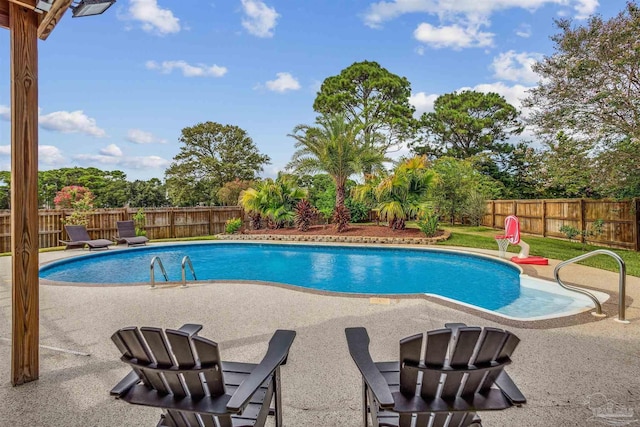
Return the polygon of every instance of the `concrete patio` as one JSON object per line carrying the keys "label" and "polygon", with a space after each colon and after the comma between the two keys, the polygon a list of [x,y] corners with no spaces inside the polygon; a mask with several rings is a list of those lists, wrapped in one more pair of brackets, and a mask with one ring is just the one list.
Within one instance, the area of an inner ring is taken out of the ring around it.
{"label": "concrete patio", "polygon": [[[282,368],[284,419],[285,426],[360,426],[361,379],[347,351],[344,327],[366,326],[372,339],[371,350],[375,360],[397,360],[398,340],[412,334],[438,328],[451,321],[509,329],[522,339],[508,371],[528,399],[525,407],[481,415],[486,426],[572,426],[607,425],[604,418],[595,417],[591,408],[601,404],[605,398],[635,412],[633,420],[640,420],[640,278],[627,277],[627,294],[633,301],[627,308],[627,326],[615,321],[615,306],[607,305],[607,319],[569,326],[537,329],[508,326],[469,312],[424,299],[391,300],[389,304],[372,304],[368,298],[329,296],[277,287],[248,284],[196,284],[187,288],[169,287],[150,291],[147,286],[40,286],[40,339],[43,346],[91,354],[87,356],[46,348],[40,350],[40,380],[15,388],[10,385],[11,293],[9,256],[0,259],[0,320],[0,426],[155,426],[160,411],[137,407],[112,399],[107,392],[128,372],[109,336],[118,329],[130,325],[175,328],[184,323],[200,323],[204,325],[201,335],[219,342],[224,359],[257,362],[265,352],[268,341],[275,328],[294,329],[297,333],[287,365]],[[568,266],[562,273],[569,281],[606,291],[617,291],[617,274],[580,266]],[[82,253],[78,250],[41,253],[41,262]],[[549,267],[536,267],[532,273],[545,277],[552,277],[553,261]],[[640,421],[632,421],[629,425],[640,425]]]}

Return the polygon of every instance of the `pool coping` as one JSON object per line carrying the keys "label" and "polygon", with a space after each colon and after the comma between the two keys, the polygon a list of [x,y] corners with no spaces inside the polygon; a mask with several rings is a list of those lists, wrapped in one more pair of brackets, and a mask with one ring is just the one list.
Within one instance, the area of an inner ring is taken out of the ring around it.
{"label": "pool coping", "polygon": [[[589,313],[592,309],[586,309],[580,312],[551,318],[519,319],[504,315],[466,303],[435,294],[422,293],[418,294],[371,294],[343,293],[309,288],[277,282],[244,280],[201,280],[196,282],[187,281],[187,287],[213,284],[218,283],[267,285],[302,292],[327,296],[380,300],[388,300],[389,304],[395,301],[403,299],[423,299],[487,319],[503,325],[529,329],[547,329],[581,324],[606,319],[593,316]],[[361,243],[327,242],[250,240],[243,243],[285,245],[307,245],[312,244],[322,246],[342,246],[370,248],[407,249],[456,253],[475,256],[488,259],[495,262],[500,262],[520,271],[520,276],[527,276],[553,283],[547,278],[525,273],[521,266],[494,255],[474,251],[439,247],[437,248],[420,245],[392,244],[381,246]],[[47,286],[89,287],[102,286],[108,287],[133,286],[150,286],[150,282],[139,282],[124,284],[112,284],[84,282],[80,283],[55,281],[40,278],[40,284]],[[607,308],[604,312],[616,312],[618,296],[618,292],[606,291],[583,285],[573,284],[574,286],[591,291],[595,291],[610,296],[602,305]],[[152,246],[171,246],[213,244],[232,244],[238,242],[233,240],[213,240],[211,241],[194,241],[161,243]],[[157,282],[155,288],[159,289],[181,287],[182,281],[172,281],[168,282]],[[73,255],[60,259],[41,263],[40,267],[76,257]],[[105,252],[87,252],[76,256],[98,255]],[[628,296],[626,305],[630,305],[633,299]],[[141,248],[126,248],[126,250],[136,250]]]}

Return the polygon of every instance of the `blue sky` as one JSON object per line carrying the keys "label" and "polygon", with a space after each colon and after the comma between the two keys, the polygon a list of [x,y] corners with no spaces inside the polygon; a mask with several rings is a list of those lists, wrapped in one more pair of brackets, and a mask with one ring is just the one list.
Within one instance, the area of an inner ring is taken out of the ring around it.
{"label": "blue sky", "polygon": [[[323,80],[358,61],[373,60],[394,73],[408,78],[413,89],[410,100],[419,114],[430,109],[438,95],[466,88],[498,92],[517,107],[527,88],[534,86],[538,78],[529,70],[532,62],[552,52],[553,18],[566,17],[578,24],[595,12],[608,19],[624,9],[626,0],[308,0],[304,1],[284,0],[119,0],[103,16],[72,19],[69,11],[46,42],[39,42],[40,170],[77,166],[124,170],[129,180],[164,176],[164,171],[179,150],[180,129],[205,121],[236,125],[246,130],[261,151],[273,158],[262,176],[273,176],[290,161],[294,140],[286,135],[299,123],[313,124],[315,114],[311,106]],[[10,170],[10,94],[9,31],[0,31],[0,138],[0,170]]]}

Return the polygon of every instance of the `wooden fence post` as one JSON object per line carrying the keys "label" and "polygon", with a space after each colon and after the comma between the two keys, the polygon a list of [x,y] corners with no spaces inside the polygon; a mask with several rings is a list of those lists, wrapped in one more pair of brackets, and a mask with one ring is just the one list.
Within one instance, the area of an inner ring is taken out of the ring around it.
{"label": "wooden fence post", "polygon": [[208,208],[208,235],[212,235],[214,234],[213,217],[213,208],[214,207],[210,206]]}
{"label": "wooden fence post", "polygon": [[634,230],[634,235],[635,243],[634,241],[635,251],[640,251],[640,199],[634,198],[632,202],[632,208],[634,212],[635,219],[633,228]]}
{"label": "wooden fence post", "polygon": [[169,218],[170,234],[170,238],[174,238],[176,237],[175,232],[175,217],[174,213],[173,208],[170,208],[168,214]]}
{"label": "wooden fence post", "polygon": [[546,200],[542,200],[542,236],[545,237],[546,237]]}
{"label": "wooden fence post", "polygon": [[[584,199],[581,198],[579,201],[579,216],[580,230],[583,231],[585,230],[586,221],[585,220],[585,206]],[[581,242],[584,243],[585,241],[585,233],[581,233]]]}
{"label": "wooden fence post", "polygon": [[492,228],[494,228],[498,227],[496,220],[497,211],[496,204],[496,200],[492,200],[492,213],[491,224]]}
{"label": "wooden fence post", "polygon": [[517,200],[513,200],[512,205],[512,214],[517,216]]}

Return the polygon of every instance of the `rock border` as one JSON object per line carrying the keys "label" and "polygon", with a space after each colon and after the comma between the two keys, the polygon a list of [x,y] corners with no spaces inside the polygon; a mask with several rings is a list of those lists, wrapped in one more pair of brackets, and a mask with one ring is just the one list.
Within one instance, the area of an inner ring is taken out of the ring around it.
{"label": "rock border", "polygon": [[445,230],[441,236],[433,237],[384,237],[362,236],[308,235],[302,234],[296,235],[264,234],[220,234],[215,236],[222,240],[258,240],[281,241],[308,242],[328,242],[370,244],[401,244],[424,245],[432,245],[438,242],[448,240],[451,234],[449,230]]}

